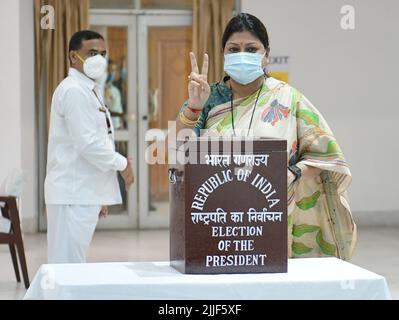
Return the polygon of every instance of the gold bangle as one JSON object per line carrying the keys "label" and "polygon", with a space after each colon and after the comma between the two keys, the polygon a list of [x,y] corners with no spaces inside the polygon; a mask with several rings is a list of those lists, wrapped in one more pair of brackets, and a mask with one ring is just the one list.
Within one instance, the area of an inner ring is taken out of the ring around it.
{"label": "gold bangle", "polygon": [[181,112],[179,116],[180,121],[185,125],[190,127],[194,127],[197,121],[194,121],[189,119],[185,116],[183,112]]}
{"label": "gold bangle", "polygon": [[197,122],[197,120],[191,120],[187,118],[184,114],[184,110],[183,112],[180,112],[179,118],[181,122],[185,125],[190,127],[194,127]]}

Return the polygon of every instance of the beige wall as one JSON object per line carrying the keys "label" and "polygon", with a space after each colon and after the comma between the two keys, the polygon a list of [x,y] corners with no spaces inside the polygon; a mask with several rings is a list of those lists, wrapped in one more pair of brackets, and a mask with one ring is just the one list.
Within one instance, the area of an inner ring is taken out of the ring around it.
{"label": "beige wall", "polygon": [[26,181],[21,199],[20,207],[23,229],[28,232],[34,232],[37,228],[37,178],[36,145],[37,146],[34,97],[34,39],[33,16],[33,1],[27,0],[1,0],[0,5],[0,38],[2,42],[0,53],[0,69],[2,74],[0,81],[0,178],[1,182],[13,168],[22,168],[26,173]]}
{"label": "beige wall", "polygon": [[[399,61],[399,43],[397,34],[399,30],[399,0],[376,0],[331,0],[327,1],[311,0],[242,0],[242,11],[254,14],[264,22],[268,30],[271,44],[271,54],[286,54],[290,56],[290,82],[307,96],[326,118],[337,137],[351,167],[353,177],[353,181],[350,191],[351,204],[354,211],[399,211],[398,193],[399,169],[397,164],[399,157]],[[348,31],[341,29],[340,24],[341,17],[340,8],[348,3],[355,7],[355,29]]]}
{"label": "beige wall", "polygon": [[[1,155],[0,177],[2,180],[11,167],[15,167],[19,168],[21,164],[21,133],[20,124],[21,112],[20,108],[21,104],[20,86],[21,76],[19,31],[20,33],[19,16],[19,5],[18,1],[9,0],[0,2],[0,36],[2,40],[2,50],[0,50],[0,69],[2,72],[0,79],[0,96],[2,97],[0,101],[0,115],[1,123],[0,128],[1,132],[0,137]],[[10,32],[12,29],[12,37]]]}

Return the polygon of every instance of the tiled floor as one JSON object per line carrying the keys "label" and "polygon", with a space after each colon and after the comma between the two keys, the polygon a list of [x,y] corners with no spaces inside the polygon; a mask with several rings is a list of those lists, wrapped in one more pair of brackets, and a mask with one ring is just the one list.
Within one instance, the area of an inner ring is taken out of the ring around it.
{"label": "tiled floor", "polygon": [[[152,231],[102,231],[95,234],[88,257],[89,262],[114,261],[155,261],[168,260],[169,254],[169,232],[165,230]],[[359,242],[357,250],[351,262],[372,271],[385,276],[394,299],[399,299],[399,233],[396,228],[367,228],[359,229]],[[16,283],[8,246],[0,245],[0,299],[20,299],[25,295],[25,290],[22,285]],[[25,242],[30,278],[33,278],[40,265],[46,261],[46,239],[45,234],[25,235]]]}

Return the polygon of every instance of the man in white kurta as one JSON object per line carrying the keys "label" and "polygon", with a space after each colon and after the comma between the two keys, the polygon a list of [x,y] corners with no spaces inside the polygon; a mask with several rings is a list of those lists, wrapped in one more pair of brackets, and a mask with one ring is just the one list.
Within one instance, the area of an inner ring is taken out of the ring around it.
{"label": "man in white kurta", "polygon": [[[86,261],[86,254],[94,232],[102,207],[122,203],[116,171],[120,171],[125,179],[126,171],[131,171],[130,162],[123,156],[115,151],[113,129],[109,111],[104,107],[99,83],[87,76],[86,71],[91,71],[84,64],[85,58],[94,57],[95,53],[104,55],[105,44],[101,36],[94,33],[82,33],[75,37],[75,44],[70,43],[70,58],[72,66],[69,71],[68,77],[61,82],[54,92],[52,101],[49,134],[47,168],[47,175],[45,181],[45,198],[47,209],[47,215],[48,263],[81,263]],[[133,181],[124,180],[127,186]]]}

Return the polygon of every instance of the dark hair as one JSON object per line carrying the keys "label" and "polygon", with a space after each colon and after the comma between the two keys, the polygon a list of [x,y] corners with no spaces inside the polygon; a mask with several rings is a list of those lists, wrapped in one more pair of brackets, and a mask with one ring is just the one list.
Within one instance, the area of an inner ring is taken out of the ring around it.
{"label": "dark hair", "polygon": [[240,13],[231,19],[228,23],[225,29],[222,39],[222,49],[224,49],[228,40],[234,33],[247,31],[259,39],[266,49],[269,47],[269,39],[268,34],[266,28],[262,22],[256,17],[250,14],[246,13]]}
{"label": "dark hair", "polygon": [[85,40],[100,39],[104,40],[103,36],[100,34],[94,31],[88,30],[83,30],[75,33],[71,38],[69,44],[69,52],[73,50],[75,51],[80,49],[82,46],[82,42]]}

